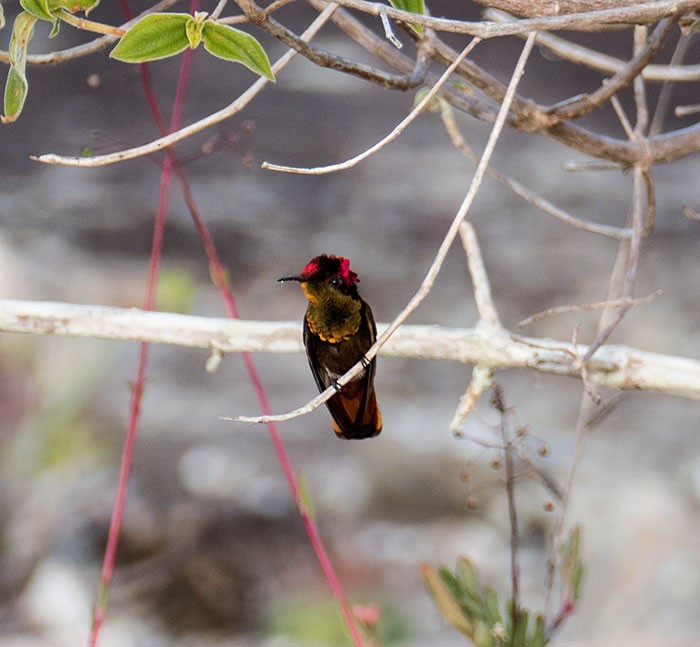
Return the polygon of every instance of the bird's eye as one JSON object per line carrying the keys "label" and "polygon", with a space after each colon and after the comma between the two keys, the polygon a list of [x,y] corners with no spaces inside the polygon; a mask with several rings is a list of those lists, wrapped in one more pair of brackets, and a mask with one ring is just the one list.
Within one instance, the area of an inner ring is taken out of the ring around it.
{"label": "bird's eye", "polygon": [[342,284],[342,279],[339,277],[332,277],[329,282],[330,285],[334,287],[340,287]]}

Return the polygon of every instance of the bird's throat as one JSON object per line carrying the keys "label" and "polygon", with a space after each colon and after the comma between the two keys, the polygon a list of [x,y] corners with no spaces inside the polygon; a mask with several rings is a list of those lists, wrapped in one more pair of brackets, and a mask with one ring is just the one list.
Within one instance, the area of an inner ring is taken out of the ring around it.
{"label": "bird's throat", "polygon": [[361,321],[361,301],[331,288],[326,286],[311,285],[305,282],[301,285],[309,301],[306,314],[306,320],[310,331],[324,341],[330,343],[338,343],[348,339],[358,332]]}

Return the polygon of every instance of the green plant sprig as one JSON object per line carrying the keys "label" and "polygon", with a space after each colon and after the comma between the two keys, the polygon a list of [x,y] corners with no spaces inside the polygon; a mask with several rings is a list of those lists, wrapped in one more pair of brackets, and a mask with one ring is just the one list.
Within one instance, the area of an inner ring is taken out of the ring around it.
{"label": "green plant sprig", "polygon": [[[242,64],[255,73],[274,82],[275,78],[267,54],[256,39],[243,31],[220,23],[205,12],[198,12],[194,14],[162,12],[148,15],[139,20],[126,30],[96,22],[73,14],[83,11],[85,16],[98,5],[100,0],[19,0],[23,10],[15,19],[9,49],[10,68],[6,83],[4,97],[4,115],[0,116],[1,123],[11,123],[20,116],[28,93],[26,70],[27,49],[33,35],[35,23],[40,20],[51,22],[53,26],[49,38],[57,35],[61,21],[77,28],[99,33],[121,36],[120,40],[110,54],[112,58],[129,63],[142,63],[174,56],[189,47],[195,50],[202,42],[206,51],[219,58]],[[4,14],[0,4],[0,29],[4,24]]]}

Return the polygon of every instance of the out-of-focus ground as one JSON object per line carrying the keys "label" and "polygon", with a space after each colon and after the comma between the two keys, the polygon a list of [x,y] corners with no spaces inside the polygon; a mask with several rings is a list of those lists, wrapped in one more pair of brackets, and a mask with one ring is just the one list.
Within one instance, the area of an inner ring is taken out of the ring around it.
{"label": "out-of-focus ground", "polygon": [[[337,616],[264,428],[223,423],[218,416],[257,413],[255,399],[239,357],[228,356],[214,375],[205,372],[207,353],[173,347],[151,348],[142,419],[103,647],[347,645],[337,625]],[[415,93],[393,93],[298,60],[238,117],[178,147],[198,205],[227,264],[242,318],[301,321],[305,305],[300,289],[274,279],[299,271],[310,257],[325,252],[348,256],[379,322],[391,320],[415,292],[471,180],[473,165],[453,149],[437,115],[423,115],[400,139],[351,171],[312,178],[261,171],[262,160],[306,166],[338,162],[380,140],[410,109]],[[472,369],[455,363],[380,357],[376,382],[385,424],[381,437],[360,443],[335,440],[325,410],[280,426],[292,459],[305,476],[324,538],[351,601],[381,606],[383,644],[453,647],[466,642],[440,618],[420,581],[420,562],[452,565],[461,553],[472,558],[485,582],[505,593],[509,585],[509,534],[502,473],[490,465],[500,454],[451,435],[447,428]],[[137,350],[135,343],[4,335],[0,341],[0,642],[8,647],[85,645],[114,493]],[[87,145],[97,153],[146,142],[156,136],[135,69],[97,55],[56,68],[30,68],[30,97],[20,121],[0,129],[0,292],[3,297],[139,307],[144,299],[152,223],[158,193],[159,157],[98,169],[48,167],[29,160],[31,153],[78,153]],[[690,647],[700,643],[700,444],[697,402],[635,391],[626,395],[590,433],[576,477],[568,520],[582,525],[586,574],[581,606],[552,644],[570,647],[589,645]],[[544,215],[487,178],[472,212],[502,320],[511,330],[525,317],[552,306],[603,300],[616,251],[615,241],[573,229]],[[657,352],[700,358],[698,259],[700,225],[683,217],[681,205],[697,208],[697,156],[654,169],[658,201],[657,228],[644,245],[636,295],[663,291],[653,302],[633,309],[611,341]],[[566,173],[562,165],[583,157],[545,139],[505,131],[492,164],[567,210],[594,221],[623,225],[628,217],[631,177],[615,171]],[[498,374],[514,424],[528,427],[523,448],[564,485],[574,449],[573,431],[583,388],[578,381],[517,371]],[[161,308],[222,317],[225,311],[208,278],[206,260],[178,191],[173,187],[165,246]],[[535,482],[524,479],[517,487],[524,601],[532,610],[541,610],[553,513],[544,510],[552,497]],[[430,296],[409,321],[467,327],[477,322],[463,250],[456,244]],[[229,103],[254,77],[197,51],[184,117],[187,123]],[[312,397],[316,389],[303,356],[255,356],[274,411],[287,411]],[[595,87],[597,76],[535,53],[523,81],[523,93],[550,102]],[[595,332],[596,314],[577,313],[538,322],[526,334],[588,341]],[[481,45],[474,57],[504,80],[518,53],[517,41]],[[492,439],[498,418],[485,397],[466,425],[465,432]],[[165,108],[170,102],[178,61],[152,65],[154,83]],[[477,149],[484,145],[489,127],[460,115],[462,133]],[[319,43],[357,56],[330,27]],[[67,46],[71,32],[65,27],[55,42],[38,35],[34,48]],[[616,123],[607,115],[587,119],[587,126],[613,133]],[[549,458],[536,456],[541,444],[549,446]],[[99,75],[98,88],[86,84],[90,74]]]}

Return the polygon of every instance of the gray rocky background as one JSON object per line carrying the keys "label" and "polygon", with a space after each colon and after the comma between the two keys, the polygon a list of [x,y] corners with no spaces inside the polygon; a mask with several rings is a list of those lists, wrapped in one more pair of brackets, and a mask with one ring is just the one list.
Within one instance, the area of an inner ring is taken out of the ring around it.
{"label": "gray rocky background", "polygon": [[[256,403],[240,358],[229,355],[215,374],[205,372],[206,352],[170,347],[152,347],[134,470],[102,646],[146,647],[343,645],[335,611],[264,428],[231,425],[218,416],[256,413]],[[305,301],[298,287],[275,283],[321,252],[348,256],[379,322],[392,320],[416,290],[471,180],[473,165],[452,148],[437,115],[423,115],[400,139],[351,171],[313,178],[260,171],[262,160],[301,165],[327,164],[355,155],[385,135],[411,109],[414,93],[392,92],[297,60],[238,117],[178,147],[199,206],[227,266],[243,318],[301,321]],[[320,528],[350,600],[381,605],[385,644],[453,647],[466,642],[440,618],[420,581],[419,563],[453,564],[460,554],[470,555],[486,582],[503,592],[509,588],[506,495],[491,462],[499,456],[451,435],[447,427],[472,369],[455,363],[380,357],[376,385],[386,426],[380,438],[355,444],[334,439],[325,409],[281,426],[294,464],[307,478]],[[0,644],[12,647],[85,645],[113,498],[137,353],[136,344],[2,335],[0,344]],[[143,303],[160,166],[158,156],[95,170],[42,166],[28,157],[41,152],[77,153],[86,145],[101,153],[145,142],[156,136],[135,68],[96,55],[58,67],[29,69],[30,97],[20,121],[0,128],[0,292],[3,297],[136,307]],[[582,603],[553,645],[694,647],[700,641],[700,445],[697,402],[638,392],[628,394],[590,434],[577,476],[569,520],[583,525],[586,578]],[[616,251],[616,242],[566,227],[487,179],[472,211],[498,308],[506,327],[550,306],[603,300]],[[654,170],[659,204],[656,232],[645,243],[636,294],[663,290],[662,297],[631,312],[612,340],[661,353],[700,357],[698,264],[699,224],[682,217],[681,205],[699,208],[697,155]],[[563,164],[583,157],[546,139],[505,131],[492,164],[578,216],[622,226],[628,217],[631,177],[617,172],[565,173]],[[517,424],[527,426],[526,448],[533,456],[542,442],[551,450],[542,467],[563,483],[570,465],[581,386],[577,381],[508,370],[497,376]],[[224,309],[208,278],[206,260],[177,189],[172,189],[163,270],[177,297],[194,314],[223,316]],[[517,488],[522,537],[522,570],[525,604],[541,609],[553,513],[544,511],[550,495],[531,480]],[[432,293],[409,322],[468,327],[477,321],[464,255],[456,244]],[[196,51],[185,116],[188,123],[226,105],[250,83],[253,75]],[[314,396],[315,386],[303,356],[255,356],[274,410],[287,411]],[[521,89],[543,103],[595,88],[600,77],[535,51]],[[596,315],[581,313],[538,322],[527,333],[565,340],[591,340]],[[519,41],[503,40],[479,46],[474,58],[505,81],[518,55]],[[178,61],[165,61],[150,68],[164,109],[171,101]],[[498,420],[485,399],[468,422],[467,431],[489,437]],[[489,126],[460,115],[462,133],[477,149],[484,145]],[[69,46],[76,34],[65,26],[53,42],[39,29],[32,52]],[[330,26],[318,41],[331,50],[363,56]],[[586,41],[625,53],[631,34],[619,31]],[[585,120],[589,128],[617,133],[615,121],[605,111]],[[285,13],[298,28],[312,15],[292,5]],[[117,11],[101,7],[94,17],[118,23]],[[685,103],[697,102],[697,88],[688,86]],[[273,60],[281,49],[263,38]],[[450,5],[430,3],[436,16]],[[4,2],[9,23],[15,5]],[[697,61],[697,44],[687,58]]]}

